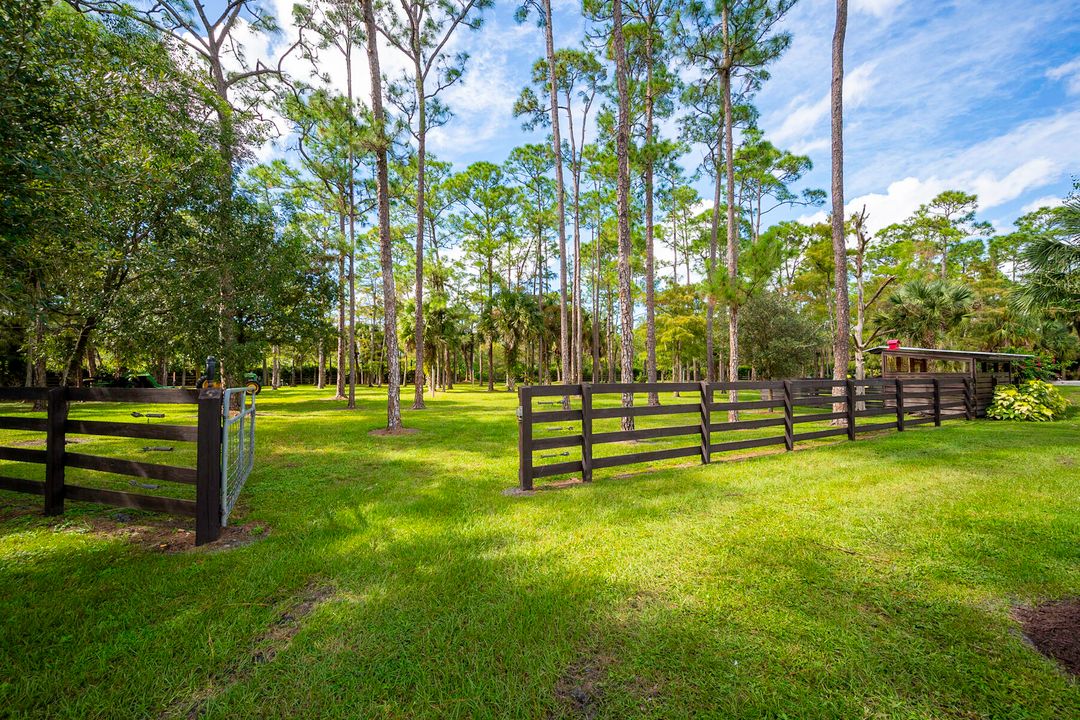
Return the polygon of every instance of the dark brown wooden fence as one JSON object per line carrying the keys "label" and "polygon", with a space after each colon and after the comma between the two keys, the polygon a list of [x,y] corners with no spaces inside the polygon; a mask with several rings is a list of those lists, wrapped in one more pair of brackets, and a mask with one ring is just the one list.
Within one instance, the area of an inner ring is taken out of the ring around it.
{"label": "dark brown wooden fence", "polygon": [[[535,479],[579,473],[583,481],[589,482],[595,469],[697,456],[706,465],[718,453],[777,445],[791,452],[797,443],[837,436],[853,440],[861,433],[904,428],[925,423],[940,425],[943,419],[956,418],[974,419],[975,408],[974,389],[969,377],[907,384],[900,379],[838,380],[747,381],[710,383],[604,383],[573,385],[525,386],[519,387],[519,487],[531,490]],[[615,431],[593,432],[597,420],[674,416],[672,424]],[[663,438],[686,438],[686,443],[661,449],[615,454],[597,450],[613,443],[657,440]],[[681,396],[659,405],[637,404],[628,406],[597,403],[598,396],[630,397],[654,392]],[[568,456],[576,448],[581,459],[536,464],[537,459]],[[733,432],[751,437],[714,441],[714,434],[728,435]],[[761,393],[758,399],[741,398],[748,390]],[[552,405],[557,409],[536,409],[533,405]],[[882,417],[881,421],[859,422],[864,418]],[[800,426],[814,422],[818,427],[804,430]]]}
{"label": "dark brown wooden fence", "polygon": [[[44,481],[0,476],[0,489],[43,495],[45,515],[63,514],[65,500],[80,500],[195,517],[197,545],[218,539],[221,528],[221,495],[222,389],[212,388],[198,391],[177,389],[55,388],[0,388],[0,401],[44,401],[46,418],[0,416],[0,429],[39,431],[46,434],[45,450],[0,446],[0,459],[45,465]],[[67,451],[65,447],[67,433],[197,443],[197,460],[195,468],[141,462]],[[197,404],[198,426],[79,420],[67,419],[70,402],[98,402],[160,404]],[[65,482],[65,468],[79,468],[195,486],[195,500],[182,499],[80,486]]]}

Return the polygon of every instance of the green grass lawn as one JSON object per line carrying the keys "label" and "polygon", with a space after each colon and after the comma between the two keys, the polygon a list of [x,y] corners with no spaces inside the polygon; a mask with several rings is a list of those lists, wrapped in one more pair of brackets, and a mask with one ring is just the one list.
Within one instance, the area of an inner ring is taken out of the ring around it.
{"label": "green grass lawn", "polygon": [[[244,547],[159,553],[95,529],[119,510],[70,501],[64,517],[42,518],[39,497],[0,492],[0,716],[66,718],[204,717],[507,718],[511,717],[1062,718],[1080,716],[1080,686],[1026,644],[1009,614],[1013,605],[1080,594],[1080,414],[1050,425],[959,421],[787,453],[637,474],[634,466],[596,472],[594,484],[511,497],[517,470],[514,396],[463,388],[429,401],[427,412],[404,411],[413,436],[371,437],[385,414],[385,394],[363,388],[355,413],[311,389],[266,390],[259,398],[258,459],[233,520],[269,529]],[[161,442],[98,439],[78,450],[190,465],[193,451],[147,458],[140,447]],[[79,482],[131,490],[126,480],[79,470]],[[78,406],[80,416],[120,419],[128,407]],[[0,461],[0,475],[25,472]],[[4,443],[34,435],[4,432]]]}

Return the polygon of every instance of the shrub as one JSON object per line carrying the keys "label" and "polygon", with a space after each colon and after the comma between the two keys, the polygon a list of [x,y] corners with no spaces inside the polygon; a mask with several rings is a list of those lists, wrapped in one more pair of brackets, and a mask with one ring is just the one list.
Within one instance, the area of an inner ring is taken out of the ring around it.
{"label": "shrub", "polygon": [[1036,379],[1049,381],[1063,375],[1065,367],[1063,363],[1059,362],[1051,355],[1042,354],[1036,359],[1024,359],[1014,364],[1014,378],[1023,381]]}
{"label": "shrub", "polygon": [[1068,402],[1054,386],[1041,380],[1029,380],[1017,387],[1013,385],[1004,385],[996,388],[993,401],[987,412],[988,417],[995,419],[1043,422],[1053,420],[1064,415]]}

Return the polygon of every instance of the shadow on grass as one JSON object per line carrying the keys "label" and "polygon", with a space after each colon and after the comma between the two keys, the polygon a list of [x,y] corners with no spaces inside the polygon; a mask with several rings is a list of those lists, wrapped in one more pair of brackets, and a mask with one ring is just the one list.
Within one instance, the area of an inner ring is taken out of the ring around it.
{"label": "shadow on grass", "polygon": [[[752,580],[730,571],[707,604],[674,605],[665,597],[650,596],[639,609],[626,615],[611,643],[620,658],[632,658],[620,670],[620,683],[643,675],[658,689],[652,706],[644,713],[639,699],[626,692],[612,695],[604,717],[670,717],[684,715],[686,707],[707,707],[718,717],[1066,717],[1080,709],[1076,687],[1019,639],[1004,612],[996,612],[942,592],[940,587],[898,574],[887,564],[793,539],[765,539],[726,556],[725,566],[759,567]],[[1004,667],[1009,667],[1010,684],[987,682]]]}
{"label": "shadow on grass", "polygon": [[[408,417],[416,426],[457,430],[386,440],[365,436],[383,409],[366,397],[358,414],[287,417],[302,400],[260,426],[259,456],[239,520],[267,520],[275,532],[261,543],[224,553],[161,556],[87,538],[16,532],[0,538],[0,588],[0,636],[0,704],[34,716],[155,716],[210,689],[205,717],[534,717],[574,715],[556,693],[576,668],[603,658],[590,707],[601,717],[766,716],[814,717],[905,716],[1069,717],[1080,707],[1079,694],[1009,633],[1001,598],[1075,589],[1075,519],[1068,498],[1038,497],[1009,485],[1013,467],[1035,476],[1062,447],[1061,434],[1010,446],[996,427],[923,428],[870,441],[715,466],[667,470],[621,482],[598,482],[584,492],[544,493],[523,500],[499,494],[515,478],[514,421],[474,407],[469,398]],[[314,582],[334,588],[330,598],[307,616],[287,649],[260,664],[255,646],[286,604]],[[1016,507],[1023,500],[1037,501],[1036,510]]]}

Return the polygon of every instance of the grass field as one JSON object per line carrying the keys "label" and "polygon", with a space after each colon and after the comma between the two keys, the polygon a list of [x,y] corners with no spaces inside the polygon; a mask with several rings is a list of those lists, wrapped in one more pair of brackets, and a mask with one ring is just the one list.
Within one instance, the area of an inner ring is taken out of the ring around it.
{"label": "grass field", "polygon": [[[257,464],[233,519],[265,530],[240,547],[164,553],[130,542],[114,531],[118,509],[70,502],[64,517],[42,518],[39,497],[0,492],[0,717],[98,718],[177,717],[534,718],[538,717],[1063,718],[1080,716],[1080,686],[1025,643],[1009,613],[1015,605],[1080,593],[1080,392],[1069,419],[1048,425],[960,421],[751,459],[630,474],[634,468],[596,472],[595,483],[521,497],[502,493],[516,483],[514,397],[466,389],[439,395],[424,412],[404,411],[412,436],[371,437],[385,413],[385,395],[363,388],[355,413],[314,389],[286,389],[260,395]],[[84,445],[89,451],[129,456],[147,442],[100,439]],[[72,412],[117,419],[129,408],[81,406]],[[79,481],[126,488],[128,481],[83,472]],[[194,453],[180,449],[162,462],[190,464]],[[151,522],[153,515],[126,511],[130,523]],[[5,432],[4,443],[33,436]],[[0,461],[0,475],[21,472]]]}

